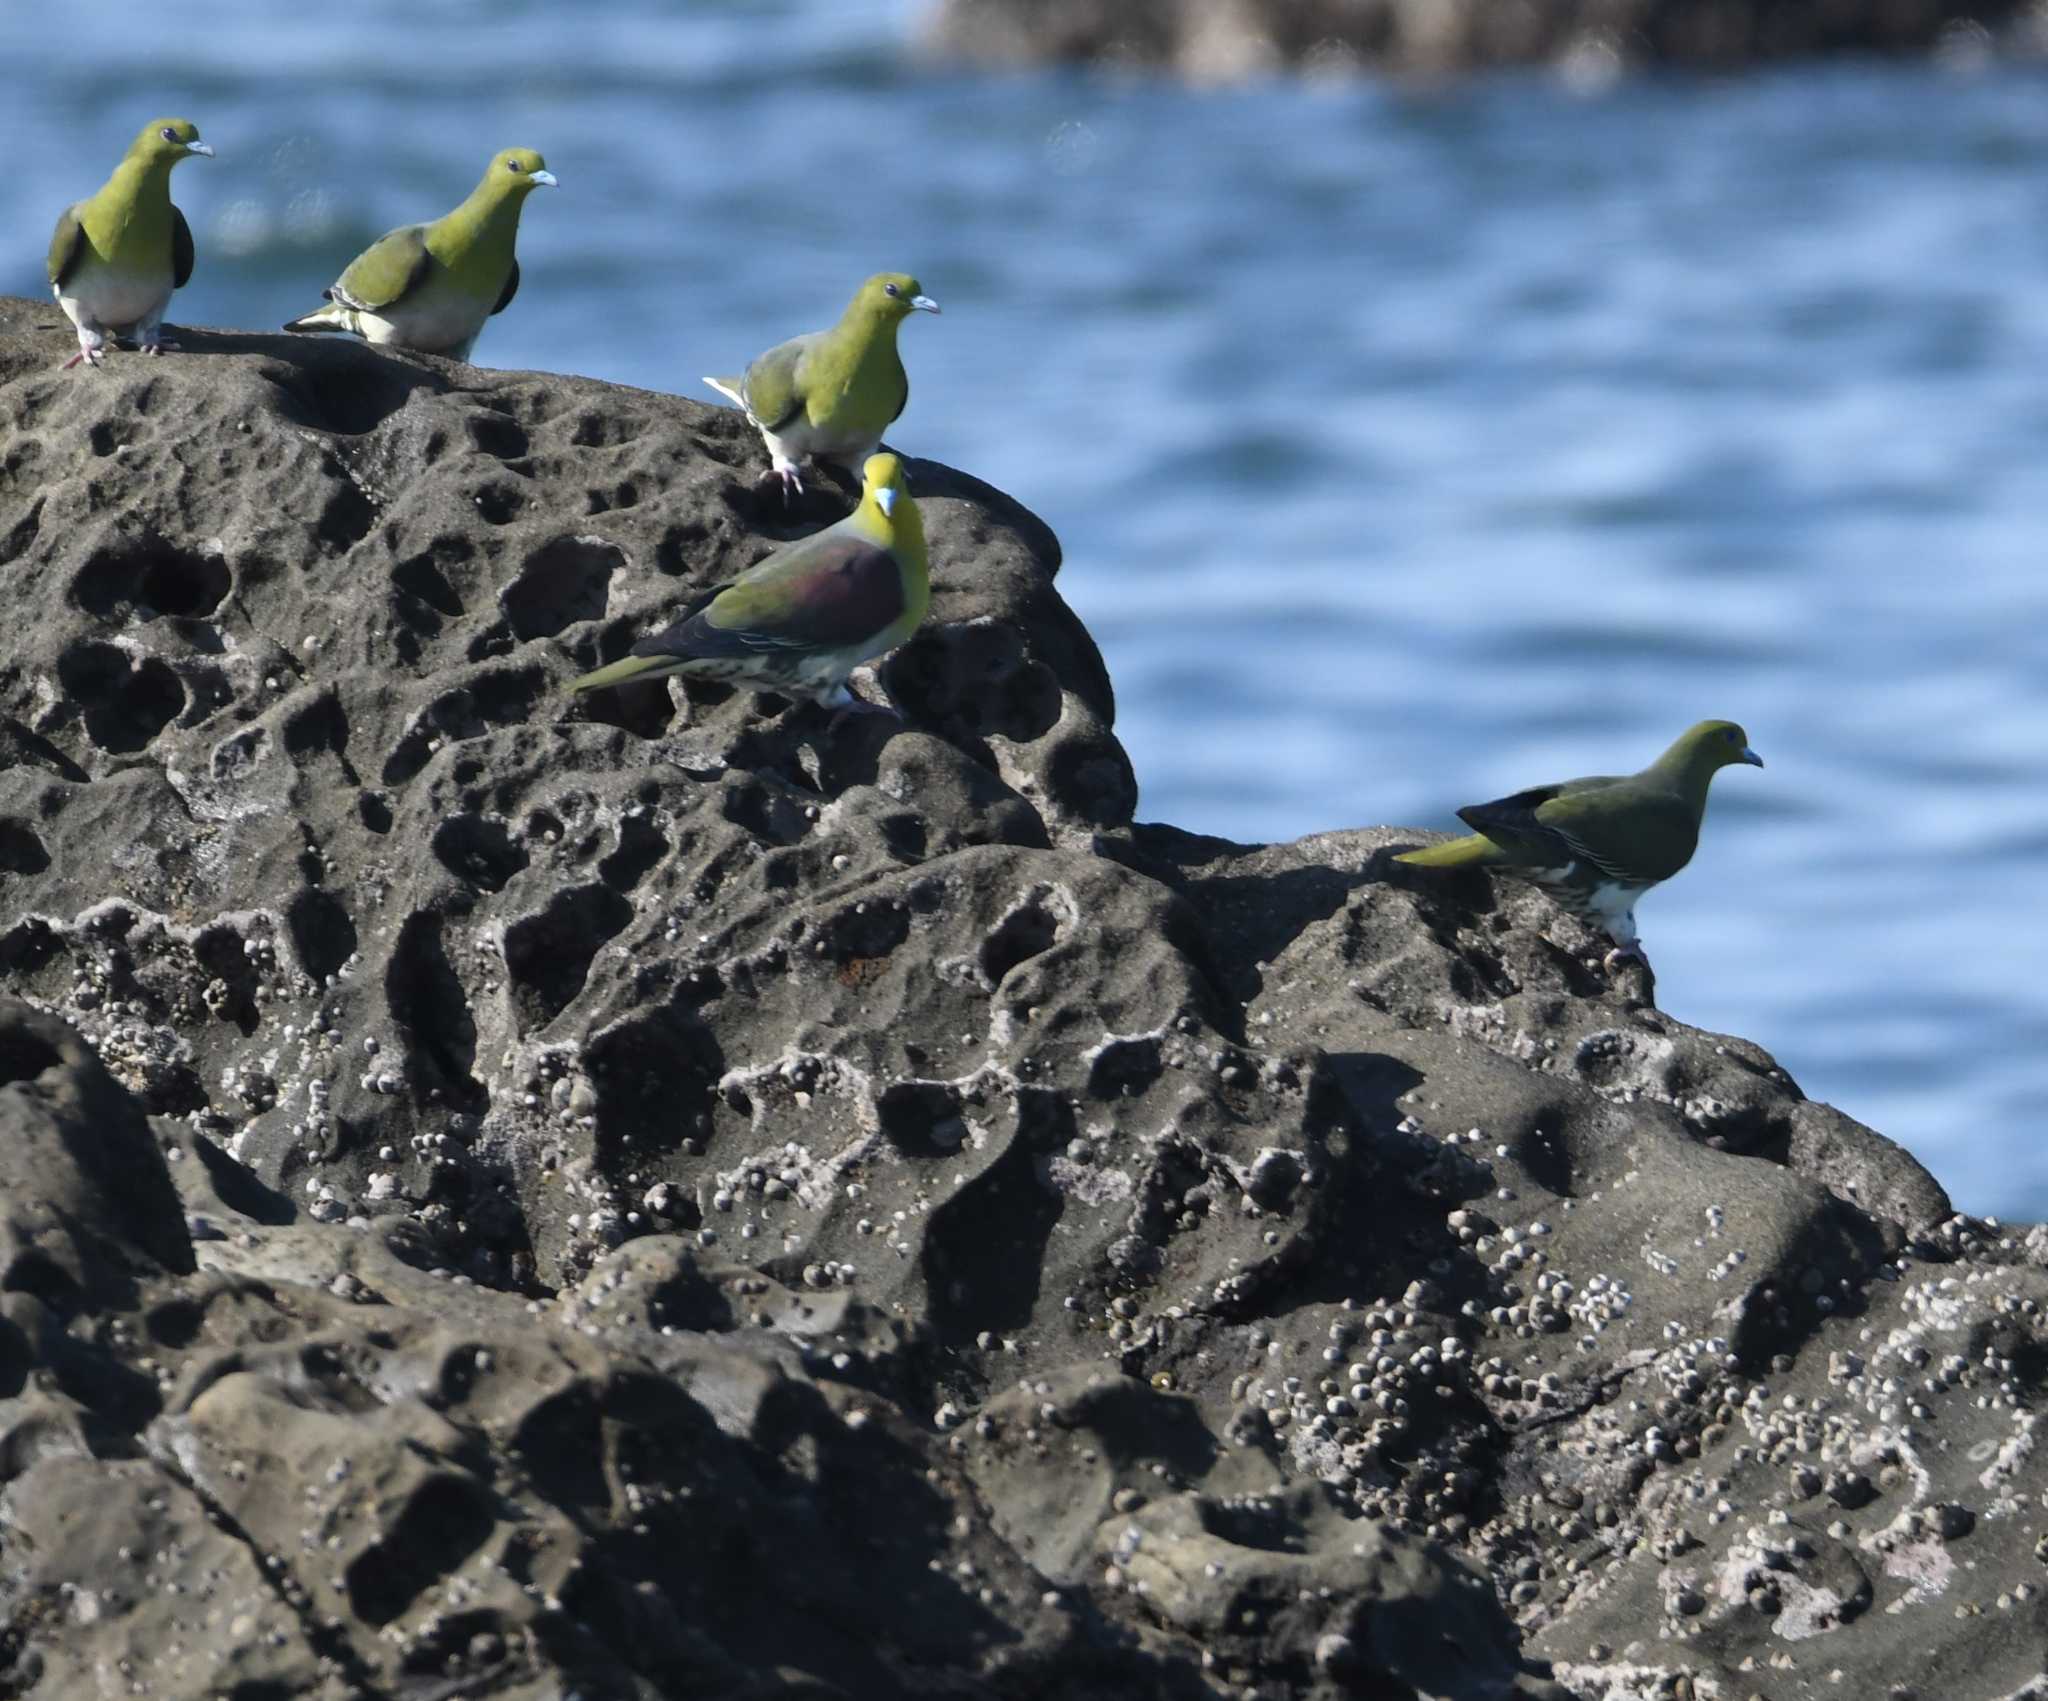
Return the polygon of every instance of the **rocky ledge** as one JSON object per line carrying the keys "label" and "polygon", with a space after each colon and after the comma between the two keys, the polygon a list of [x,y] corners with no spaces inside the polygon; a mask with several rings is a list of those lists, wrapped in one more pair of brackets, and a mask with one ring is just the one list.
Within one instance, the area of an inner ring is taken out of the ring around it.
{"label": "rocky ledge", "polygon": [[2029,0],[1613,0],[939,0],[923,24],[923,46],[937,57],[993,64],[1084,62],[1160,67],[1199,81],[1230,80],[1295,69],[1330,75],[1369,70],[1429,76],[1496,67],[1553,64],[1594,79],[1628,67],[1671,66],[1723,71],[1766,61],[1833,53],[1924,53],[1934,49],[1966,61],[1986,56],[2002,47],[2037,54],[2043,46],[2040,10]]}
{"label": "rocky ledge", "polygon": [[1801,1092],[1758,1046],[1685,1028],[1588,965],[1596,944],[1535,893],[1393,866],[1387,829],[1250,848],[1142,824],[1097,650],[1056,593],[1057,545],[1043,524],[971,477],[916,462],[938,581],[930,624],[879,672],[903,727],[692,685],[578,705],[561,688],[711,583],[842,508],[828,480],[796,516],[760,492],[761,450],[734,414],[665,395],[279,337],[186,332],[188,353],[70,373],[53,309],[0,301],[0,559],[14,619],[0,658],[0,1306],[0,1694],[16,1697],[955,1697],[2015,1698],[2044,1684],[2043,1236],[1962,1221],[1905,1152]]}

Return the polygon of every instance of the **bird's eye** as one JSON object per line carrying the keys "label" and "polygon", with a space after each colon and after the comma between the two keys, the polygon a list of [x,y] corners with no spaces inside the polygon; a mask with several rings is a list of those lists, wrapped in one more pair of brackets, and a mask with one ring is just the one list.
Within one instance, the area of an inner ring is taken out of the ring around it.
{"label": "bird's eye", "polygon": [[1735,729],[1731,728],[1724,731],[1724,739],[1731,744],[1737,742],[1737,733]]}
{"label": "bird's eye", "polygon": [[897,285],[890,283],[885,285],[885,293],[891,297],[896,297],[900,295],[900,291]]}
{"label": "bird's eye", "polygon": [[507,169],[515,173],[521,172],[524,168],[520,161],[516,160],[507,161]]}
{"label": "bird's eye", "polygon": [[163,139],[168,142],[176,143],[178,138],[173,128],[166,126],[160,132]]}

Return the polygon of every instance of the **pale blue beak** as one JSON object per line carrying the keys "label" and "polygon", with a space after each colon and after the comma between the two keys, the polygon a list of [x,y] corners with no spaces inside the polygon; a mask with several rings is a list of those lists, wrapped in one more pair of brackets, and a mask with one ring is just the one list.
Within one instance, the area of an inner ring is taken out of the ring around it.
{"label": "pale blue beak", "polygon": [[196,140],[185,145],[189,154],[210,158],[215,157],[215,151],[210,145]]}
{"label": "pale blue beak", "polygon": [[876,491],[876,501],[885,517],[893,517],[893,510],[897,500],[898,493],[894,486],[884,485]]}
{"label": "pale blue beak", "polygon": [[559,187],[558,181],[552,172],[545,170],[538,170],[531,174],[530,181],[537,186]]}
{"label": "pale blue beak", "polygon": [[1746,747],[1742,751],[1740,759],[1743,763],[1761,768],[1765,766],[1763,759],[1752,750]]}
{"label": "pale blue beak", "polygon": [[912,309],[938,314],[942,311],[939,305],[932,297],[920,294],[913,297],[909,304]]}

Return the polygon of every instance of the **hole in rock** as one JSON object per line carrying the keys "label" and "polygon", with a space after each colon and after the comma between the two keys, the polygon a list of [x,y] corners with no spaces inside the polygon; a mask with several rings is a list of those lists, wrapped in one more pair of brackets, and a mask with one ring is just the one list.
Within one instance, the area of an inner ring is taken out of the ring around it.
{"label": "hole in rock", "polygon": [[350,482],[337,485],[322,507],[315,526],[315,538],[333,554],[345,554],[370,533],[376,522],[375,510],[363,492]]}
{"label": "hole in rock", "polygon": [[492,525],[504,525],[516,518],[528,503],[526,494],[513,485],[500,481],[483,485],[473,495],[474,504],[484,519]]}
{"label": "hole in rock", "polygon": [[657,542],[654,559],[655,568],[664,575],[680,577],[690,573],[695,563],[695,558],[704,548],[709,535],[709,527],[700,520],[688,520],[670,524]]}
{"label": "hole in rock", "polygon": [[349,726],[346,713],[338,696],[332,690],[323,690],[317,697],[294,712],[283,727],[283,743],[287,754],[295,760],[321,751],[345,759],[349,738]]}
{"label": "hole in rock", "polygon": [[242,935],[226,925],[214,925],[203,929],[193,941],[193,953],[202,973],[225,990],[214,990],[210,1006],[220,1018],[235,1023],[245,1035],[254,1031],[256,1024],[256,971]]}
{"label": "hole in rock", "polygon": [[87,642],[73,645],[58,660],[59,685],[82,708],[88,736],[95,745],[108,753],[128,753],[144,749],[177,715],[185,705],[185,691],[173,670],[158,658],[144,657],[134,663],[126,652],[111,644]]}
{"label": "hole in rock", "polygon": [[542,544],[528,556],[517,578],[505,589],[501,602],[513,633],[521,640],[552,636],[575,623],[603,618],[607,612],[611,576],[626,564],[624,552],[615,545],[593,537],[566,536]]}
{"label": "hole in rock", "polygon": [[[60,954],[63,942],[47,922],[31,915],[0,936],[0,969],[17,978],[34,973]],[[0,1084],[4,1084],[4,1070],[0,1070]]]}
{"label": "hole in rock", "polygon": [[616,890],[623,892],[633,889],[669,848],[666,839],[652,821],[643,815],[621,819],[617,849],[599,863],[599,876]]}
{"label": "hole in rock", "polygon": [[887,1087],[876,1102],[877,1117],[884,1136],[907,1156],[936,1159],[959,1151],[966,1134],[957,1091],[946,1083],[931,1081],[898,1081]]}
{"label": "hole in rock", "polygon": [[604,1469],[606,1446],[599,1408],[586,1385],[574,1384],[559,1393],[544,1399],[529,1410],[512,1435],[512,1450],[543,1499],[559,1507],[607,1508],[612,1500]]}
{"label": "hole in rock", "polygon": [[439,1085],[446,1094],[468,1104],[483,1098],[483,1089],[472,1074],[478,1038],[462,984],[450,964],[442,937],[443,918],[431,911],[415,912],[403,926],[386,975],[385,992],[393,1017],[409,1031],[415,1044],[415,1056],[437,1080],[415,1080],[415,1087]]}
{"label": "hole in rock", "polygon": [[346,908],[335,896],[315,888],[299,892],[287,907],[286,920],[297,959],[307,975],[321,982],[340,971],[359,947],[358,933]]}
{"label": "hole in rock", "polygon": [[1048,771],[1053,795],[1089,822],[1109,828],[1129,822],[1137,807],[1137,783],[1129,759],[1113,739],[1065,738],[1056,743]]}
{"label": "hole in rock", "polygon": [[928,834],[926,822],[912,811],[899,811],[881,818],[878,824],[885,847],[899,862],[912,863],[924,860],[927,854]]}
{"label": "hole in rock", "polygon": [[1073,1132],[1072,1114],[1051,1095],[1035,1092],[1016,1101],[1019,1126],[1000,1158],[929,1214],[921,1257],[932,1325],[941,1342],[968,1340],[981,1331],[1021,1328],[1036,1311],[1047,1243],[1064,1209],[1064,1196],[1044,1186],[1039,1177],[1034,1149],[1047,1149],[1055,1138],[1063,1145]]}
{"label": "hole in rock", "polygon": [[76,1308],[80,1290],[71,1275],[45,1253],[32,1249],[20,1253],[6,1268],[4,1278],[0,1278],[0,1290],[30,1294],[56,1310],[68,1313]]}
{"label": "hole in rock", "polygon": [[309,338],[305,346],[292,349],[292,357],[267,366],[263,374],[281,390],[281,411],[294,422],[333,434],[360,435],[370,432],[403,408],[414,389],[429,388],[437,391],[443,387],[434,374],[350,344],[319,342]]}
{"label": "hole in rock", "polygon": [[87,612],[103,618],[155,617],[204,618],[212,615],[231,589],[232,574],[224,556],[180,549],[151,534],[109,544],[91,553],[72,584],[72,599]]}
{"label": "hole in rock", "polygon": [[442,822],[432,841],[433,854],[453,875],[486,891],[497,892],[529,864],[525,846],[514,840],[503,824],[473,815],[459,815]]}
{"label": "hole in rock", "polygon": [[1049,668],[1025,655],[1019,629],[996,621],[925,629],[884,664],[881,673],[891,699],[917,719],[979,735],[988,733],[1023,743],[1041,737],[1060,720],[1061,698],[1058,679]]}
{"label": "hole in rock", "polygon": [[997,986],[1015,968],[1050,949],[1060,938],[1060,923],[1042,903],[1033,901],[1021,905],[1005,917],[983,942],[979,954],[979,965],[990,986]]}
{"label": "hole in rock", "polygon": [[[725,1071],[724,1057],[711,1030],[687,1008],[666,1007],[631,1017],[601,1031],[586,1047],[582,1064],[597,1093],[596,1142],[600,1162],[677,1150],[686,1139],[707,1139],[711,1132],[716,1088]],[[699,996],[715,996],[716,987],[691,989]]]}
{"label": "hole in rock", "polygon": [[586,514],[593,515],[636,507],[640,499],[637,486],[626,480],[610,490],[594,488],[586,492]]}
{"label": "hole in rock", "polygon": [[51,859],[40,837],[24,822],[15,818],[0,818],[0,872],[19,874],[36,874],[48,868]]}
{"label": "hole in rock", "polygon": [[1148,1036],[1107,1041],[1097,1051],[1090,1065],[1088,1085],[1090,1093],[1099,1098],[1138,1097],[1148,1090],[1165,1071],[1159,1039]]}
{"label": "hole in rock", "polygon": [[634,912],[628,900],[605,885],[575,887],[558,893],[545,909],[506,927],[503,953],[524,1032],[545,1027],[581,993],[597,950],[627,926]]}
{"label": "hole in rock", "polygon": [[351,1605],[359,1617],[373,1626],[384,1626],[397,1618],[444,1578],[453,1574],[491,1535],[496,1524],[479,1488],[464,1479],[443,1475],[429,1478],[410,1495],[384,1539],[365,1549],[347,1568],[345,1582]]}
{"label": "hole in rock", "polygon": [[146,1314],[145,1323],[151,1339],[160,1345],[176,1349],[188,1346],[198,1335],[205,1318],[204,1307],[191,1299],[174,1299],[156,1306]]}
{"label": "hole in rock", "polygon": [[464,427],[474,447],[481,452],[500,460],[520,459],[529,452],[529,440],[526,432],[516,421],[501,414],[485,412],[469,415],[463,420]]}
{"label": "hole in rock", "polygon": [[466,610],[460,595],[442,572],[432,552],[410,558],[394,567],[391,574],[392,583],[397,590],[419,601],[435,612],[449,618],[459,618]]}
{"label": "hole in rock", "polygon": [[722,815],[758,839],[779,845],[796,844],[806,835],[811,824],[796,800],[783,791],[752,781],[736,780],[726,787],[720,805]]}
{"label": "hole in rock", "polygon": [[639,422],[591,411],[581,414],[574,423],[570,438],[571,444],[581,447],[614,447],[633,441],[643,433]]}
{"label": "hole in rock", "polygon": [[34,543],[39,535],[45,500],[40,494],[15,524],[0,536],[0,565],[4,565],[18,558]]}
{"label": "hole in rock", "polygon": [[824,954],[836,962],[870,961],[888,956],[907,939],[911,921],[907,907],[896,902],[868,900],[863,906],[843,908],[820,925],[815,942],[824,947]]}
{"label": "hole in rock", "polygon": [[45,1071],[58,1066],[62,1060],[55,1048],[39,1036],[18,1027],[0,1028],[0,1086],[34,1079]]}

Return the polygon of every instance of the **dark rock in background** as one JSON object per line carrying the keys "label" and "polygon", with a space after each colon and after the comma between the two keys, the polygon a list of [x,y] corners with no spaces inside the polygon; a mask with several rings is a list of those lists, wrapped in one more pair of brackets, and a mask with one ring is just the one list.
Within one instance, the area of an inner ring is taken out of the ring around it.
{"label": "dark rock in background", "polygon": [[565,682],[848,499],[828,478],[796,515],[760,491],[761,451],[733,413],[598,383],[390,357],[338,342],[186,332],[189,353],[68,374],[54,310],[0,302],[0,559],[16,618],[0,659],[0,1167],[0,1695],[653,1697],[1138,1696],[2014,1696],[2042,1676],[2044,1475],[2035,1455],[2048,1237],[1963,1221],[1905,1152],[1798,1090],[1757,1046],[1688,1029],[1592,967],[1598,944],[1534,892],[1395,866],[1386,829],[1251,848],[1140,825],[1101,658],[1056,591],[1057,547],[1044,525],[972,478],[917,462],[938,584],[928,629],[879,671],[902,728],[692,685],[576,703]]}
{"label": "dark rock in background", "polygon": [[1558,64],[1577,77],[1596,80],[1628,66],[1674,66],[1723,71],[1766,61],[1834,53],[1942,53],[1958,60],[1982,58],[2002,48],[2038,54],[2044,44],[2039,9],[2027,0],[1514,0],[938,0],[923,24],[924,47],[939,57],[985,63],[1090,62],[1127,67],[1156,66],[1199,81],[1227,80],[1297,69],[1330,76],[1368,69],[1428,76],[1511,65]]}

